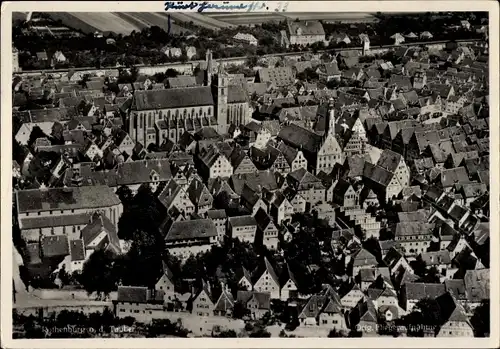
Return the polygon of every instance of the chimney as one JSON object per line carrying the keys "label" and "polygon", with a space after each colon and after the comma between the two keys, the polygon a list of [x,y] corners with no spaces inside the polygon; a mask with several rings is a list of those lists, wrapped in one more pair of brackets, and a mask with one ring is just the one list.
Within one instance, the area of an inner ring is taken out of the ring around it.
{"label": "chimney", "polygon": [[168,191],[170,197],[172,194],[172,190],[169,186]]}

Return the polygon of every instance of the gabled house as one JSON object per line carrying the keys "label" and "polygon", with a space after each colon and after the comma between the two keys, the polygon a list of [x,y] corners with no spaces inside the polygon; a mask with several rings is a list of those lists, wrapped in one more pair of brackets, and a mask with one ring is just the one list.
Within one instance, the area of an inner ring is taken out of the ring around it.
{"label": "gabled house", "polygon": [[341,304],[344,310],[348,310],[356,306],[360,300],[364,299],[365,295],[357,284],[354,283],[350,284],[346,284],[342,286],[339,290],[339,295],[341,300]]}
{"label": "gabled house", "polygon": [[192,203],[194,204],[196,212],[201,215],[205,214],[212,206],[213,202],[213,198],[208,189],[200,180],[194,178],[191,182],[187,190],[187,193]]}
{"label": "gabled house", "polygon": [[264,257],[264,260],[254,274],[256,277],[254,285],[254,290],[258,292],[268,293],[271,295],[271,299],[280,299],[280,287],[279,278],[276,273],[274,268],[266,257]]}
{"label": "gabled house", "polygon": [[436,337],[474,337],[473,328],[463,307],[451,293],[447,292],[436,298],[438,304],[441,312],[441,322],[436,331]]}
{"label": "gabled house", "polygon": [[256,242],[265,246],[269,249],[273,250],[277,250],[278,244],[278,230],[276,226],[271,218],[263,209],[259,209],[254,217],[256,221],[257,225]]}
{"label": "gabled house", "polygon": [[286,301],[291,298],[297,296],[297,281],[293,273],[290,268],[290,264],[286,263],[286,268],[283,272],[281,276],[281,281],[280,296],[282,301]]}
{"label": "gabled house", "polygon": [[261,319],[266,313],[270,311],[270,302],[271,298],[270,293],[266,292],[248,291],[241,291],[241,290],[237,292],[237,301],[250,311],[251,317],[254,319]]}
{"label": "gabled house", "polygon": [[219,316],[226,316],[230,317],[232,314],[234,306],[235,301],[234,298],[230,292],[229,292],[225,289],[224,288],[219,298],[215,304],[214,309],[214,315]]}
{"label": "gabled house", "polygon": [[178,211],[184,214],[184,215],[193,213],[195,210],[195,206],[189,198],[185,190],[172,179],[168,182],[163,190],[159,193],[158,199],[168,211],[169,211],[175,207]]}
{"label": "gabled house", "polygon": [[402,285],[400,293],[400,304],[403,309],[408,313],[412,311],[413,307],[420,301],[426,298],[435,299],[442,295],[446,292],[444,284],[439,284],[416,282],[407,282]]}
{"label": "gabled house", "polygon": [[361,248],[358,252],[354,254],[348,264],[352,267],[352,276],[358,275],[358,274],[361,269],[372,268],[376,267],[378,264],[376,257],[364,248]]}
{"label": "gabled house", "polygon": [[203,282],[203,286],[198,292],[194,294],[191,301],[192,303],[192,314],[203,317],[208,316],[213,316],[214,314],[215,306],[209,287],[207,283]]}
{"label": "gabled house", "polygon": [[240,277],[238,283],[239,286],[244,288],[248,291],[252,291],[253,289],[252,277],[250,273],[245,267],[242,267],[239,274],[240,274]]}
{"label": "gabled house", "polygon": [[155,290],[163,292],[164,296],[164,303],[172,303],[174,300],[176,295],[173,282],[174,276],[167,264],[163,261],[162,263],[163,267],[163,272],[161,276],[155,285]]}
{"label": "gabled house", "polygon": [[228,220],[228,232],[232,238],[236,238],[243,242],[255,243],[255,241],[257,230],[257,222],[255,218],[251,215],[247,215],[243,216],[230,217]]}

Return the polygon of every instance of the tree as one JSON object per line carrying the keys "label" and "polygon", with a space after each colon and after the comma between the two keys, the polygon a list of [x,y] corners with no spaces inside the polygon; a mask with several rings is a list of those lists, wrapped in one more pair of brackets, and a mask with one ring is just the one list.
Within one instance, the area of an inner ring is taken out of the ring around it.
{"label": "tree", "polygon": [[412,267],[416,275],[423,277],[426,275],[427,271],[427,267],[426,263],[422,258],[420,254],[411,264]]}
{"label": "tree", "polygon": [[473,327],[474,331],[474,337],[488,337],[490,333],[490,300],[485,298],[481,303],[474,311],[473,315],[471,318],[471,323]]}
{"label": "tree", "polygon": [[51,133],[52,140],[52,144],[54,144],[59,145],[64,144],[64,140],[63,135],[64,128],[62,124],[58,122],[54,122]]}
{"label": "tree", "polygon": [[91,254],[88,260],[84,263],[82,272],[79,277],[79,282],[89,294],[96,292],[99,297],[106,296],[112,291],[116,290],[119,276],[114,269],[114,257],[112,252],[103,250],[97,250]]}
{"label": "tree", "polygon": [[432,326],[437,326],[440,324],[441,316],[441,311],[439,305],[435,299],[426,298],[421,300],[415,305],[415,309],[421,313],[423,321],[425,321],[421,323]]}
{"label": "tree", "polygon": [[251,68],[255,67],[258,63],[258,57],[254,55],[253,56],[249,56],[247,59],[247,65],[250,69]]}
{"label": "tree", "polygon": [[131,202],[133,198],[133,194],[131,190],[128,186],[124,185],[122,185],[116,192],[116,193],[118,196],[123,205],[126,206],[131,203]]}
{"label": "tree", "polygon": [[219,331],[218,333],[212,333],[212,337],[217,338],[237,338],[237,333],[233,330],[230,329],[228,330]]}
{"label": "tree", "polygon": [[271,335],[265,328],[265,327],[257,323],[253,330],[249,335],[250,338],[267,338],[271,337]]}
{"label": "tree", "polygon": [[151,338],[155,338],[164,335],[168,335],[178,337],[187,337],[190,331],[189,331],[183,327],[181,322],[172,323],[169,319],[153,319],[152,323],[149,325],[147,327],[146,337]]}
{"label": "tree", "polygon": [[170,77],[174,78],[178,76],[178,71],[174,69],[170,68],[165,72],[165,75],[167,78]]}
{"label": "tree", "polygon": [[159,225],[162,221],[163,217],[161,214],[159,205],[161,205],[152,192],[150,186],[141,186],[136,194],[124,211],[119,220],[118,227],[118,235],[120,239],[129,240],[131,239],[136,231],[144,231],[157,233]]}
{"label": "tree", "polygon": [[434,266],[432,266],[432,267],[428,269],[426,275],[422,278],[422,282],[429,283],[439,283],[441,282],[440,277],[441,275],[438,269]]}
{"label": "tree", "polygon": [[31,148],[32,148],[33,145],[38,138],[48,138],[48,136],[44,133],[40,127],[36,125],[36,126],[33,127],[28,141],[28,147]]}
{"label": "tree", "polygon": [[339,331],[335,328],[331,330],[328,335],[328,338],[338,338],[345,337],[345,335],[340,331]]}
{"label": "tree", "polygon": [[245,316],[249,316],[250,314],[250,310],[245,307],[241,302],[237,301],[234,303],[233,312],[233,318],[238,319],[243,319]]}

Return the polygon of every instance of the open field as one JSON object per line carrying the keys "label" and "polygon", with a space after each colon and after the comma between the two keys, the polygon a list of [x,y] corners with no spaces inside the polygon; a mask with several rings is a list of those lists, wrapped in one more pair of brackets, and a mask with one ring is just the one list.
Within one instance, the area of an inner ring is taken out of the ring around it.
{"label": "open field", "polygon": [[207,17],[232,24],[237,26],[240,25],[244,25],[259,24],[271,21],[281,21],[286,18],[282,14],[268,13],[208,13],[203,16]]}
{"label": "open field", "polygon": [[377,21],[376,17],[369,13],[357,12],[332,12],[330,13],[327,12],[323,13],[283,13],[282,15],[292,20],[299,18],[301,20],[322,20],[328,22],[332,22],[336,21],[343,22],[370,22]]}
{"label": "open field", "polygon": [[[163,15],[159,13],[147,12],[131,12],[123,13],[121,12],[116,14],[131,23],[136,23],[137,26],[141,26],[141,29],[152,26],[157,26],[161,28],[166,31],[168,30],[168,17]],[[171,34],[190,33],[191,31],[182,27],[181,25],[175,24],[172,18],[171,27]]]}
{"label": "open field", "polygon": [[126,21],[134,25],[142,30],[143,29],[148,28],[153,24],[149,24],[146,22],[141,20],[141,19],[134,16],[134,13],[115,12],[114,14]]}
{"label": "open field", "polygon": [[370,22],[378,20],[370,13],[355,12],[335,13],[289,13],[286,12],[282,13],[206,13],[205,16],[236,25],[244,25],[259,24],[270,21],[281,21],[285,19],[296,20],[294,19],[307,20],[320,20],[329,21],[352,22]]}
{"label": "open field", "polygon": [[48,12],[50,17],[55,20],[61,20],[63,24],[82,31],[85,33],[91,33],[98,31],[105,33],[110,32],[118,34],[128,35],[133,31],[140,31],[139,27],[121,18],[115,14],[107,12]]}
{"label": "open field", "polygon": [[193,22],[193,24],[202,27],[213,30],[217,30],[223,28],[227,28],[232,27],[232,24],[220,21],[214,18],[209,17],[203,14],[195,13],[186,13],[174,12],[167,14],[166,12],[161,14],[166,17],[170,14],[171,18],[178,22],[183,22],[188,23]]}

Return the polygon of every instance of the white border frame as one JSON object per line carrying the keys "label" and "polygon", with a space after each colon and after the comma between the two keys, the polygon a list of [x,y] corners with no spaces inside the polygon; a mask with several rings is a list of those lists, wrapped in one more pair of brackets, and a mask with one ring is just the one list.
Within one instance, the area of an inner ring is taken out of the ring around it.
{"label": "white border frame", "polygon": [[[489,11],[490,89],[490,137],[491,143],[490,176],[494,179],[490,184],[490,206],[492,214],[490,226],[491,258],[490,269],[491,338],[381,338],[303,338],[283,339],[279,338],[259,339],[240,338],[236,339],[197,338],[187,339],[12,339],[12,264],[11,212],[9,203],[12,199],[11,161],[12,153],[11,130],[12,90],[11,86],[12,72],[12,12],[48,11],[69,12],[164,12],[163,1],[114,2],[61,2],[49,1],[3,2],[1,8],[1,77],[2,85],[1,151],[1,197],[2,201],[1,220],[2,224],[1,247],[1,339],[2,347],[9,348],[161,348],[169,347],[182,348],[198,347],[202,348],[324,348],[335,347],[356,348],[360,347],[383,348],[398,348],[402,347],[417,348],[446,348],[450,347],[473,348],[499,347],[499,331],[500,327],[498,307],[499,303],[499,218],[496,214],[499,210],[499,183],[497,179],[499,174],[499,78],[499,4],[495,1],[468,1],[315,1],[289,2],[287,12],[362,12],[355,9],[361,9],[365,12],[426,12],[449,11]],[[264,2],[271,10],[262,12],[271,12],[279,3],[275,1]]]}

